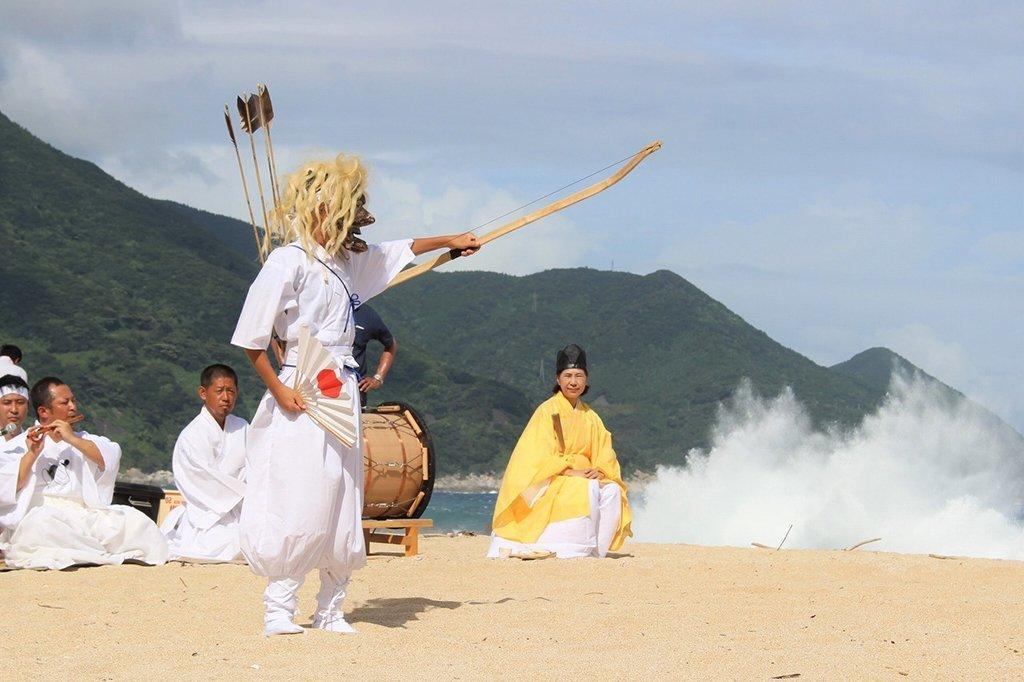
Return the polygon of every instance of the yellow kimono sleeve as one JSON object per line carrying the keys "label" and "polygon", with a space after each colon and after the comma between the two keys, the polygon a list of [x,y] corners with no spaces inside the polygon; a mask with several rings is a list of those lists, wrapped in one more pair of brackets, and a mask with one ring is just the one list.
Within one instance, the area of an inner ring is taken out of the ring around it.
{"label": "yellow kimono sleeve", "polygon": [[552,425],[550,404],[546,402],[537,408],[523,432],[511,456],[503,478],[492,521],[495,530],[518,524],[530,514],[532,500],[545,484],[571,464],[571,460],[560,454]]}

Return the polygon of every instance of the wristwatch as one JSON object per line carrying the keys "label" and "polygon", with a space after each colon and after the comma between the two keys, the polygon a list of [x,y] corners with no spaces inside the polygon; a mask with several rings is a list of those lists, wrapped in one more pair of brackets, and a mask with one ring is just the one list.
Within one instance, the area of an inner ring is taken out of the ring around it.
{"label": "wristwatch", "polygon": [[382,386],[384,382],[384,380],[383,376],[379,373],[373,374],[373,378],[378,381]]}

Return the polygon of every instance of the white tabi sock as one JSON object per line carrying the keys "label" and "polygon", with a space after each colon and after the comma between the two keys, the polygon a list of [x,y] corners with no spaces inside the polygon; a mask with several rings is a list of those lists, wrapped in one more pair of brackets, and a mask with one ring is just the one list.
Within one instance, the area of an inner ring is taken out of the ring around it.
{"label": "white tabi sock", "polygon": [[313,627],[327,631],[349,634],[354,634],[358,632],[345,620],[342,608],[342,604],[346,594],[346,587],[349,581],[349,575],[340,576],[333,572],[321,569],[320,574],[321,585],[317,597],[317,611],[313,620]]}
{"label": "white tabi sock", "polygon": [[297,597],[298,591],[303,581],[290,578],[281,578],[269,581],[264,593],[265,613],[265,635],[296,634],[304,633],[304,628],[294,623],[292,619],[297,607]]}

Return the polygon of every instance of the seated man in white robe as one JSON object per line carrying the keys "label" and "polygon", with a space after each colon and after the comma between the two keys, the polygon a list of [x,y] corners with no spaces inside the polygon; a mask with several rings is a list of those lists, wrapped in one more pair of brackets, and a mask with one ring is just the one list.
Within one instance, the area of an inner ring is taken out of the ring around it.
{"label": "seated man in white robe", "polygon": [[171,558],[198,559],[212,561],[232,561],[239,553],[239,517],[245,489],[245,468],[247,421],[232,414],[237,395],[237,375],[228,365],[216,364],[203,369],[198,393],[204,404],[199,413],[181,432],[175,445],[172,462],[175,484],[186,502],[172,510],[160,527],[169,544]]}
{"label": "seated man in white robe", "polygon": [[118,564],[132,560],[154,565],[165,563],[167,556],[166,543],[153,521],[134,508],[111,504],[121,453],[119,445],[104,437],[73,430],[70,424],[80,420],[75,398],[69,386],[56,377],[46,377],[35,383],[30,392],[39,423],[0,447],[0,547],[4,552],[7,565],[20,568],[59,569],[81,564]]}

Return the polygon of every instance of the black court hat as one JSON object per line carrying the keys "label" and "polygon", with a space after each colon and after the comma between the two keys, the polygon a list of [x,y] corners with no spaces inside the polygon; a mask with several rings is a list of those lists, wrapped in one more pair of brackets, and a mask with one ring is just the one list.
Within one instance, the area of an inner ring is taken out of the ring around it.
{"label": "black court hat", "polygon": [[569,344],[558,352],[556,359],[556,375],[567,369],[581,369],[585,372],[587,372],[586,352],[580,347],[574,344]]}

